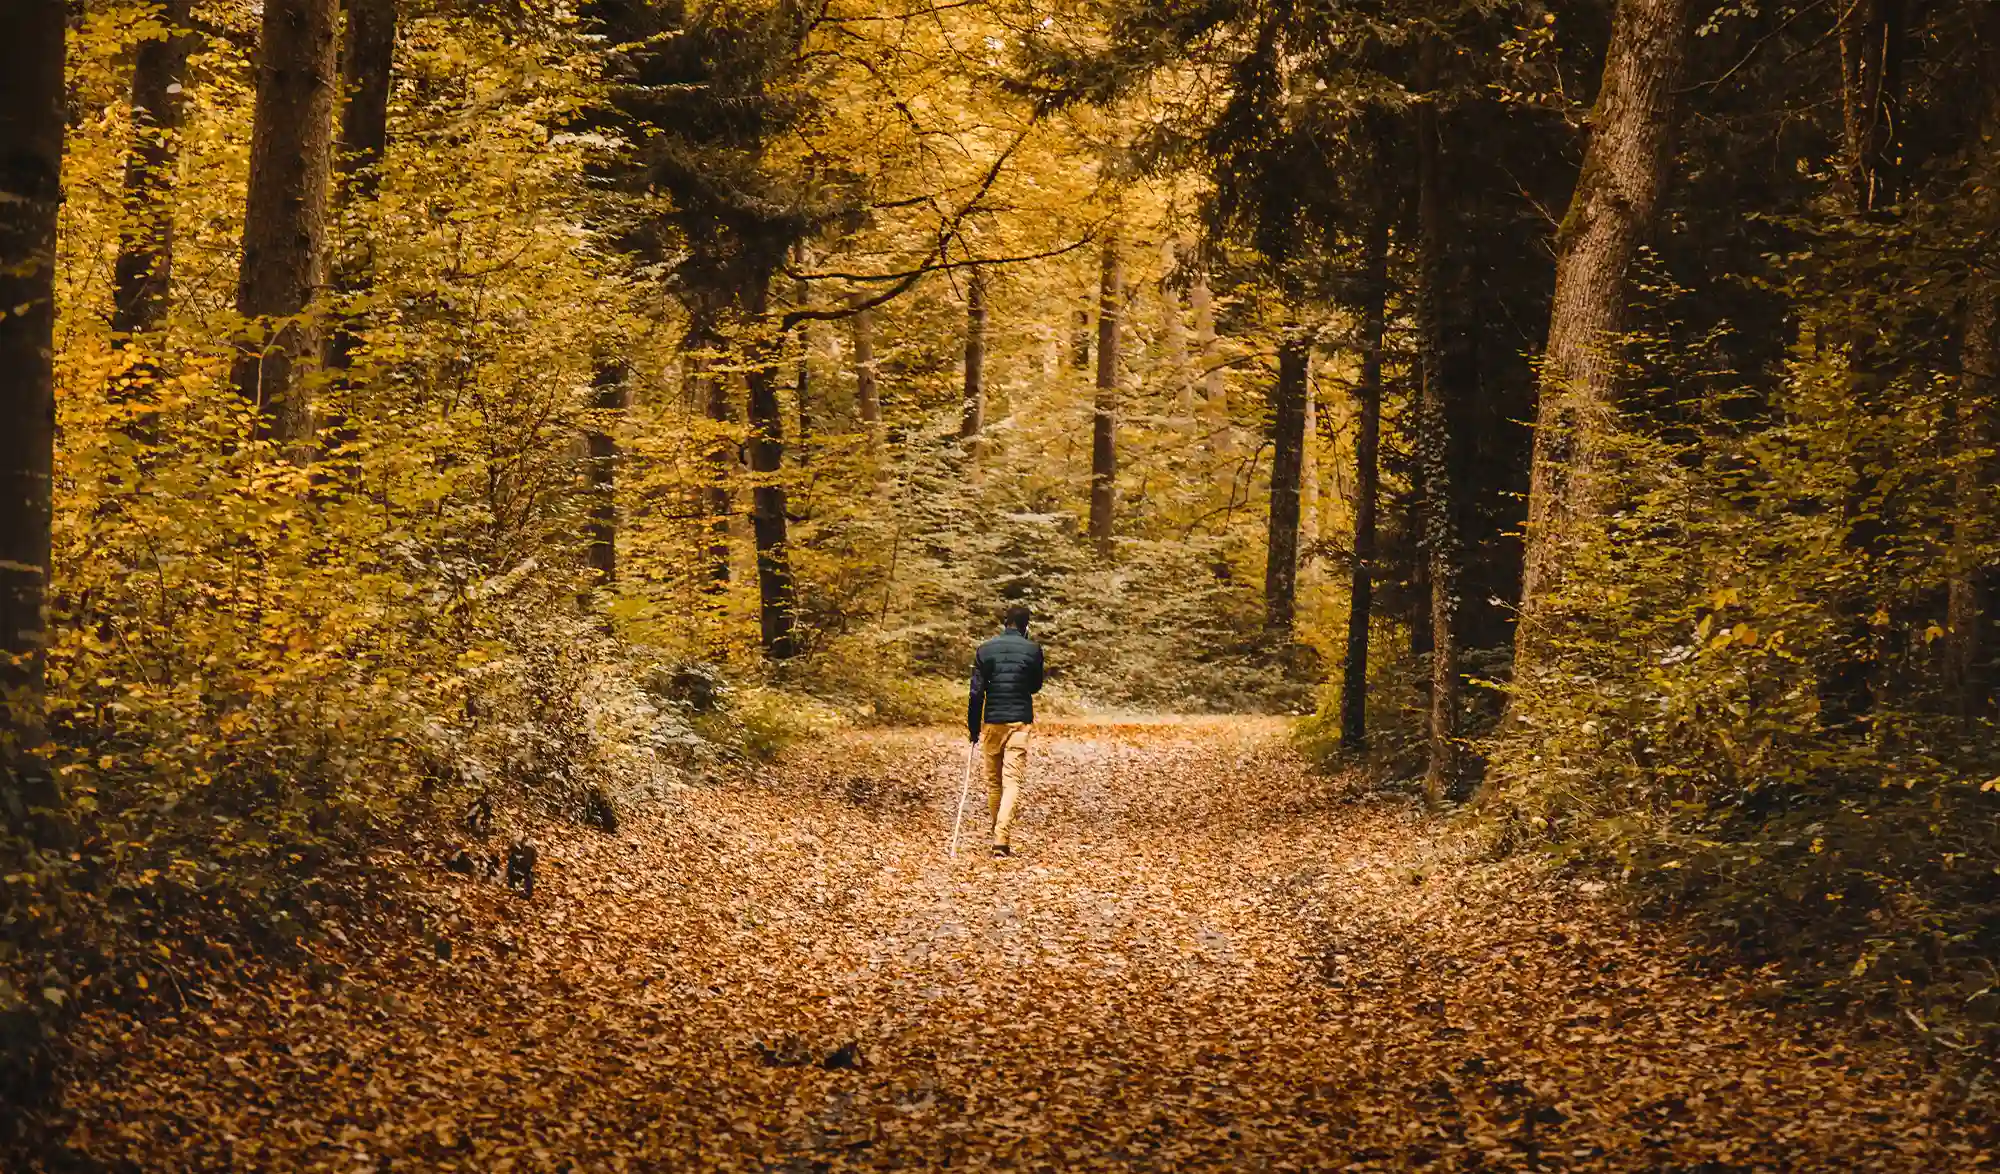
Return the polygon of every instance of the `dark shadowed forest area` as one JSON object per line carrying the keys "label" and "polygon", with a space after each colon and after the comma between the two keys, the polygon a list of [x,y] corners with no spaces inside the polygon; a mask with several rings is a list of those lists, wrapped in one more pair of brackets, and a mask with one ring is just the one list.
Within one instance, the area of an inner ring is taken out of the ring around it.
{"label": "dark shadowed forest area", "polygon": [[[0,1167],[10,1170],[1244,1170],[1963,1171],[2000,1163],[2000,0],[300,0],[0,0]],[[988,802],[961,734],[974,647],[1022,604],[1047,661],[1011,855],[958,849]]]}

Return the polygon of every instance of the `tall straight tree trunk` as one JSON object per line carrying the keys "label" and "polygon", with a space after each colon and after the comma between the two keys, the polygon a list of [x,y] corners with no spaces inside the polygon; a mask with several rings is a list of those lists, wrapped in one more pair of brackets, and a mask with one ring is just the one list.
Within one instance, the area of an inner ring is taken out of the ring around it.
{"label": "tall straight tree trunk", "polygon": [[[698,358],[704,414],[716,428],[706,453],[709,476],[704,492],[710,539],[707,550],[709,590],[723,590],[732,580],[730,532],[734,507],[731,482],[739,465],[736,446],[727,434],[736,421],[725,376],[713,369],[711,354],[704,354]],[[696,344],[711,353],[717,342],[704,334]]]}
{"label": "tall straight tree trunk", "polygon": [[1305,400],[1311,357],[1310,339],[1293,330],[1280,346],[1278,374],[1271,397],[1273,443],[1267,540],[1267,563],[1265,583],[1266,633],[1273,640],[1289,640],[1295,624],[1297,574],[1300,522],[1300,486],[1304,441]]}
{"label": "tall straight tree trunk", "polygon": [[1116,235],[1108,235],[1105,241],[1101,271],[1097,342],[1096,394],[1094,404],[1090,508],[1088,531],[1099,557],[1108,558],[1112,552],[1117,474],[1116,428],[1119,409],[1120,321],[1123,286],[1122,265]]}
{"label": "tall straight tree trunk", "polygon": [[878,386],[878,375],[873,344],[873,310],[862,309],[852,316],[851,325],[856,377],[856,409],[867,433],[871,448],[879,446],[881,438],[881,411]]}
{"label": "tall straight tree trunk", "polygon": [[1303,411],[1299,483],[1300,511],[1298,538],[1298,574],[1300,582],[1310,584],[1316,581],[1315,547],[1319,540],[1320,478],[1317,437],[1319,430],[1318,378],[1310,361],[1302,391]]}
{"label": "tall straight tree trunk", "polygon": [[588,564],[603,586],[616,582],[618,518],[616,488],[619,453],[615,431],[619,417],[627,406],[628,371],[621,360],[600,361],[593,378],[593,418],[586,434],[590,488],[590,510],[586,530]]}
{"label": "tall straight tree trunk", "polygon": [[[1988,568],[1980,564],[1975,549],[1992,534],[1994,462],[1989,452],[1996,439],[1994,420],[2000,409],[2000,281],[1989,270],[1975,269],[1968,277],[1961,345],[1961,372],[1952,406],[1952,448],[1959,461],[1954,471],[1952,522],[1947,558],[1947,600],[1945,678],[1952,705],[1961,718],[1970,719],[1991,708],[1986,645]],[[1982,65],[1984,112],[1966,149],[1973,174],[1989,181],[2000,169],[2000,8],[1989,7],[1979,27],[1979,61]]]}
{"label": "tall straight tree trunk", "polygon": [[1379,444],[1382,395],[1382,364],[1386,317],[1389,210],[1384,135],[1370,135],[1372,180],[1371,207],[1365,245],[1364,270],[1363,352],[1357,385],[1356,488],[1348,624],[1343,678],[1341,742],[1348,750],[1364,750],[1367,742],[1366,721],[1369,648],[1379,486]]}
{"label": "tall straight tree trunk", "polygon": [[1952,523],[1947,555],[1947,609],[1944,666],[1947,689],[1958,716],[1969,718],[1981,711],[1985,600],[1975,548],[1988,523],[1991,507],[1988,485],[1992,465],[1985,452],[1994,439],[1990,425],[2000,387],[2000,301],[1993,278],[1975,274],[1967,297],[1961,346],[1961,373],[1949,420],[1957,464],[1954,471]]}
{"label": "tall straight tree trunk", "polygon": [[[393,62],[398,23],[397,0],[349,0],[340,63],[345,103],[341,110],[339,143],[335,161],[340,209],[350,214],[372,202],[378,192],[388,137],[388,109],[393,83]],[[341,293],[352,295],[364,294],[373,284],[372,242],[362,224],[347,224],[338,276]],[[343,318],[334,331],[328,350],[328,366],[343,371],[350,367],[352,354],[359,342]]]}
{"label": "tall straight tree trunk", "polygon": [[335,405],[329,413],[324,448],[338,452],[354,442],[352,390],[347,377],[360,344],[359,314],[352,304],[372,290],[374,279],[373,237],[366,222],[366,209],[377,197],[388,138],[388,110],[393,84],[393,65],[399,15],[396,0],[348,0],[340,63],[343,94],[335,164],[341,232],[336,244],[335,284],[345,303],[332,325],[326,349],[326,364],[335,377]]}
{"label": "tall straight tree trunk", "polygon": [[124,184],[127,218],[115,267],[112,330],[122,341],[159,329],[168,311],[174,244],[173,192],[179,133],[185,121],[188,62],[194,39],[188,30],[189,0],[167,0],[158,12],[166,32],[139,45],[134,64],[131,87],[133,137],[125,165]]}
{"label": "tall straight tree trunk", "polygon": [[1232,427],[1216,326],[1212,294],[1206,264],[1197,269],[1190,293],[1204,404],[1212,419],[1215,438],[1214,447],[1219,451],[1227,451],[1230,445]]}
{"label": "tall straight tree trunk", "polygon": [[1421,386],[1414,446],[1423,497],[1422,542],[1428,581],[1431,676],[1426,797],[1433,805],[1462,798],[1467,780],[1459,727],[1460,689],[1458,611],[1460,540],[1453,473],[1452,403],[1446,364],[1446,250],[1448,242],[1437,109],[1437,39],[1431,38],[1421,47],[1419,89],[1432,97],[1417,106]]}
{"label": "tall straight tree trunk", "polygon": [[0,738],[0,804],[8,829],[49,845],[58,840],[63,826],[61,792],[44,762],[48,571],[51,563],[52,481],[55,414],[54,379],[55,273],[65,127],[65,51],[67,5],[60,0],[11,0],[0,8],[0,309],[0,459],[0,647],[0,703],[6,715]]}
{"label": "tall straight tree trunk", "polygon": [[232,373],[233,384],[260,409],[260,435],[286,445],[309,434],[310,410],[303,385],[304,368],[317,348],[316,331],[304,316],[326,279],[338,12],[336,0],[265,0],[262,26],[247,205],[237,303],[240,314],[263,329],[245,340]]}
{"label": "tall straight tree trunk", "polygon": [[1173,241],[1169,240],[1162,243],[1163,275],[1158,285],[1161,308],[1162,330],[1161,335],[1165,369],[1173,391],[1173,411],[1177,427],[1192,429],[1195,412],[1194,383],[1189,373],[1186,334],[1179,295],[1173,284],[1173,273],[1177,263],[1177,251]]}
{"label": "tall straight tree trunk", "polygon": [[1600,442],[1611,423],[1619,369],[1617,338],[1624,324],[1628,269],[1650,226],[1669,172],[1674,96],[1690,40],[1688,0],[1619,0],[1598,97],[1590,119],[1591,138],[1568,210],[1557,236],[1556,284],[1539,382],[1516,655],[1516,679],[1537,672],[1547,634],[1540,630],[1548,600],[1561,584],[1569,534],[1577,522],[1594,516],[1598,507],[1594,482]]}
{"label": "tall straight tree trunk", "polygon": [[156,437],[154,414],[160,370],[150,336],[162,328],[169,309],[174,247],[174,184],[180,132],[185,122],[188,63],[195,37],[188,31],[189,0],[168,0],[158,11],[165,33],[139,45],[130,84],[133,128],[123,179],[126,217],[115,267],[111,325],[115,345],[129,349],[131,365],[114,386],[114,393],[134,414],[124,425],[131,436],[148,442]]}
{"label": "tall straight tree trunk", "polygon": [[1897,166],[1897,141],[1901,127],[1900,94],[1906,13],[1904,0],[1853,0],[1843,6],[1839,29],[1842,82],[1843,157],[1837,176],[1844,200],[1854,212],[1865,215],[1889,204],[1895,197],[1894,172]]}
{"label": "tall straight tree trunk", "polygon": [[[799,463],[803,465],[809,463],[811,439],[813,435],[811,363],[814,334],[812,322],[804,321],[799,324],[797,337],[798,355],[795,383],[795,405],[798,440],[796,447]],[[811,300],[811,284],[801,278],[794,286],[794,305],[800,309],[810,308]],[[797,260],[800,270],[804,271],[810,258],[804,246],[800,245],[797,252]]]}
{"label": "tall straight tree trunk", "polygon": [[[752,520],[758,581],[761,644],[768,659],[783,661],[796,655],[796,589],[789,558],[787,496],[781,478],[784,450],[784,429],[778,391],[779,348],[775,342],[754,336],[748,344],[749,456],[753,475]],[[768,278],[755,279],[746,299],[746,308],[753,318],[753,325],[761,325],[768,312]]]}
{"label": "tall straight tree trunk", "polygon": [[971,459],[976,462],[983,454],[981,435],[985,425],[986,401],[984,369],[988,311],[987,306],[987,278],[983,268],[973,267],[968,283],[967,328],[964,348],[963,397],[960,436]]}

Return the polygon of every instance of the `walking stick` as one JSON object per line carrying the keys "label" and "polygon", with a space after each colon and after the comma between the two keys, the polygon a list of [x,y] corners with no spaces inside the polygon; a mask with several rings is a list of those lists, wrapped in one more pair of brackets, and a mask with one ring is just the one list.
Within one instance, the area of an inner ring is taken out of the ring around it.
{"label": "walking stick", "polygon": [[964,809],[967,799],[973,771],[974,756],[977,744],[969,742],[967,747],[966,764],[952,837],[949,855],[951,859],[955,859],[961,831]]}

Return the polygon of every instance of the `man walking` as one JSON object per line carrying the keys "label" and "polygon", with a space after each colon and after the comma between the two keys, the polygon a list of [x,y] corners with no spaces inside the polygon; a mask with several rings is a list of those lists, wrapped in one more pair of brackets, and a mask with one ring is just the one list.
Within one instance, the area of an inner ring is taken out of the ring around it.
{"label": "man walking", "polygon": [[988,784],[993,856],[1011,856],[1010,828],[1026,769],[1030,729],[1034,720],[1033,700],[1043,683],[1043,649],[1026,635],[1031,616],[1028,607],[1017,604],[1006,609],[1003,632],[980,645],[975,654],[969,699],[968,724],[971,741],[980,745]]}

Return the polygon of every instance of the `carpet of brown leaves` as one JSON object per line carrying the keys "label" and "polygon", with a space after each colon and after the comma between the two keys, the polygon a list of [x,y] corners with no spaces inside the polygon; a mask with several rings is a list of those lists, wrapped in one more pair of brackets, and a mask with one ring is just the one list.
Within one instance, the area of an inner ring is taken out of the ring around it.
{"label": "carpet of brown leaves", "polygon": [[672,810],[628,822],[615,837],[575,831],[544,842],[542,883],[531,903],[429,866],[403,926],[352,943],[311,970],[222,983],[162,1023],[88,1023],[68,1146],[109,1169],[464,1170],[940,1169],[1965,1170],[1993,1167],[1991,1130],[1917,1056],[1758,1010],[1754,979],[1699,970],[1664,929],[1634,925],[1587,889],[1523,862],[1477,863],[1462,835],[1401,803],[1305,776],[1274,722],[1221,720],[1043,727],[1011,860],[986,858],[976,826],[955,863],[944,854],[964,753],[948,733],[850,734],[809,747],[763,778],[686,792]]}

